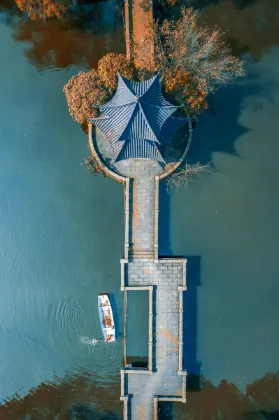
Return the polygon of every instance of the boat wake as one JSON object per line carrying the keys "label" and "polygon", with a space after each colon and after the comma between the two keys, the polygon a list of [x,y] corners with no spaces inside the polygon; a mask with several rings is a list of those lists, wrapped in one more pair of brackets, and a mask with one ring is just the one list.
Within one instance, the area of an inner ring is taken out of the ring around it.
{"label": "boat wake", "polygon": [[100,340],[93,338],[91,338],[86,336],[82,336],[81,335],[80,340],[83,344],[90,345],[94,345],[98,343],[99,342],[103,341],[104,340]]}

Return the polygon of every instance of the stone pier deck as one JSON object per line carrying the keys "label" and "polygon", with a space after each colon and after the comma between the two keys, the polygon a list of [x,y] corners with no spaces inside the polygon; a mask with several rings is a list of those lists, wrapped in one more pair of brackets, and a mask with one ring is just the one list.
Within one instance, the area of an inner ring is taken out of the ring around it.
{"label": "stone pier deck", "polygon": [[[186,373],[183,369],[183,294],[186,289],[186,259],[176,258],[158,258],[158,220],[159,202],[158,175],[164,171],[158,162],[146,159],[134,159],[117,163],[117,170],[129,180],[125,195],[125,242],[128,247],[125,258],[121,260],[121,289],[124,293],[124,320],[126,319],[130,291],[149,291],[149,311],[148,348],[148,368],[144,369],[125,367],[121,372],[121,399],[124,403],[124,420],[149,420],[158,418],[158,401],[175,401],[186,402]],[[124,360],[126,360],[126,325],[124,321]]]}
{"label": "stone pier deck", "polygon": [[[123,420],[145,420],[158,419],[158,403],[162,401],[173,401],[186,402],[186,373],[183,368],[183,294],[186,289],[186,259],[176,258],[158,258],[158,234],[159,188],[160,174],[164,174],[164,170],[158,162],[147,159],[130,159],[116,162],[113,168],[114,172],[108,174],[125,184],[124,206],[125,210],[125,248],[124,257],[121,261],[121,289],[124,293],[124,360],[126,360],[126,328],[127,306],[129,302],[129,292],[134,291],[139,292],[146,289],[149,293],[149,309],[148,346],[148,368],[144,369],[124,367],[121,371],[121,399],[123,403]],[[94,144],[89,141],[94,157]],[[100,146],[105,146],[100,141]]]}
{"label": "stone pier deck", "polygon": [[145,174],[144,176],[135,178],[131,186],[132,194],[132,198],[131,203],[132,211],[130,227],[130,254],[135,258],[154,258],[154,207],[155,185],[155,181],[154,176]]}
{"label": "stone pier deck", "polygon": [[130,213],[129,218],[129,256],[133,259],[154,259],[155,231],[155,220],[154,213],[155,205],[156,187],[155,176],[163,170],[158,162],[147,159],[132,159],[134,160],[116,162],[115,166],[119,172],[130,179],[129,204]]}
{"label": "stone pier deck", "polygon": [[183,305],[183,292],[186,288],[186,259],[160,259],[156,262],[151,260],[135,260],[131,262],[122,259],[122,290],[129,296],[129,291],[149,290],[149,337],[145,338],[149,341],[149,362],[148,369],[126,369],[122,371],[122,398],[125,404],[124,418],[136,420],[147,420],[156,419],[158,415],[157,411],[158,401],[186,401],[186,373],[182,368],[182,360],[183,340],[182,327]]}

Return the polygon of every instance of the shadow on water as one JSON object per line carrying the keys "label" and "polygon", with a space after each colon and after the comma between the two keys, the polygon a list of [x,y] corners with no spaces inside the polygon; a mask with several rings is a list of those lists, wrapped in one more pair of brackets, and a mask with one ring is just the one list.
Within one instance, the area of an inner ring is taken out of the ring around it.
{"label": "shadow on water", "polygon": [[[117,417],[113,411],[108,410],[107,412],[103,413],[98,412],[98,410],[89,407],[85,405],[80,404],[75,406],[69,411],[67,419],[72,420],[105,420],[121,418],[122,417]],[[66,420],[66,416],[65,419]]]}
{"label": "shadow on water", "polygon": [[183,367],[187,372],[187,389],[198,390],[199,388],[198,378],[200,377],[200,371],[201,365],[197,358],[197,316],[198,310],[197,290],[201,283],[200,277],[201,259],[199,256],[191,256],[187,258],[187,291],[183,293],[183,363]]}
{"label": "shadow on water", "polygon": [[[212,153],[216,152],[225,153],[233,155],[236,154],[234,146],[235,140],[248,131],[238,121],[245,100],[256,97],[263,91],[267,94],[267,91],[272,92],[274,88],[267,79],[264,86],[256,73],[250,66],[247,70],[247,75],[236,84],[222,89],[209,99],[209,108],[201,117],[195,125],[193,135],[193,139],[187,159],[187,163],[194,164],[198,162],[205,164],[212,160]],[[159,193],[159,256],[168,256],[172,255],[172,249],[170,241],[170,223],[171,211],[170,196],[165,187],[165,183],[161,181]]]}
{"label": "shadow on water", "polygon": [[158,420],[163,420],[174,419],[174,406],[172,402],[159,402],[158,405]]}
{"label": "shadow on water", "polygon": [[234,155],[236,154],[234,147],[235,140],[249,131],[237,122],[245,99],[259,95],[259,93],[267,88],[271,91],[273,87],[263,86],[255,73],[248,69],[247,76],[236,84],[222,89],[216,93],[214,97],[209,99],[209,109],[204,113],[196,124],[193,134],[193,140],[187,161],[191,164],[200,163],[205,164],[211,161],[213,152],[219,152]]}
{"label": "shadow on water", "polygon": [[120,324],[119,313],[116,296],[115,295],[114,293],[110,293],[109,296],[113,313],[115,326],[115,330],[116,340],[122,338],[123,336],[123,331],[120,330]]}
{"label": "shadow on water", "polygon": [[[249,69],[247,78],[233,86],[220,90],[211,102],[209,111],[205,113],[195,127],[193,135],[194,139],[188,159],[188,163],[207,163],[212,160],[212,152],[235,154],[234,141],[247,131],[237,122],[244,101],[248,98],[259,95],[263,89],[273,90],[268,86],[263,86],[256,75]],[[187,256],[187,290],[184,294],[183,333],[183,341],[184,345],[183,356],[184,369],[188,371],[187,380],[187,391],[193,395],[190,406],[187,398],[187,405],[190,412],[195,413],[201,400],[204,412],[208,412],[208,418],[224,408],[219,400],[219,408],[210,409],[206,407],[210,400],[216,398],[216,393],[221,394],[223,401],[230,396],[232,390],[237,393],[231,403],[233,408],[228,407],[228,412],[235,409],[234,405],[239,404],[240,391],[235,391],[236,387],[229,384],[225,381],[217,388],[201,377],[201,364],[197,357],[197,345],[198,329],[197,324],[198,302],[198,289],[201,285],[201,256]],[[170,196],[162,183],[160,187],[159,209],[159,256],[173,256],[170,235],[170,225],[171,209]],[[172,414],[172,406],[162,406],[162,413],[166,411],[163,418],[172,418],[168,412]],[[236,409],[242,411],[240,417],[234,417],[241,419],[243,413],[253,412],[252,407],[242,408]],[[187,410],[179,408],[179,412],[184,414]],[[228,413],[221,419],[231,418]],[[196,418],[203,418],[201,413]],[[208,395],[211,391],[214,395]],[[265,417],[254,417],[256,419]]]}
{"label": "shadow on water", "polygon": [[[222,0],[187,0],[186,5],[187,3],[187,7],[202,8],[209,6],[213,4],[218,4],[222,3]],[[233,3],[238,7],[242,8],[252,4],[258,0],[231,0],[232,4]]]}
{"label": "shadow on water", "polygon": [[15,0],[0,0],[0,12],[7,12],[6,19],[5,19],[8,24],[13,16],[17,16],[22,14],[16,5]]}
{"label": "shadow on water", "polygon": [[[183,296],[184,309],[183,316],[183,340],[184,344],[183,349],[183,367],[188,373],[188,382],[187,387],[192,389],[199,390],[199,380],[201,365],[197,358],[197,308],[198,304],[197,299],[197,290],[201,283],[200,273],[201,259],[199,256],[191,256],[187,258],[187,290]],[[173,256],[172,252],[170,238],[170,196],[165,188],[164,183],[160,184],[159,197],[159,227],[159,256]],[[166,409],[164,404],[164,410]]]}
{"label": "shadow on water", "polygon": [[160,226],[158,234],[159,248],[159,256],[168,256],[172,255],[170,240],[170,196],[166,190],[164,182],[160,182],[159,187],[159,226]]}
{"label": "shadow on water", "polygon": [[182,6],[189,7],[200,10],[201,16],[200,23],[211,28],[219,27],[223,33],[223,37],[229,44],[232,50],[233,55],[240,57],[245,53],[251,54],[255,61],[259,61],[262,57],[264,53],[268,53],[272,47],[279,45],[278,16],[278,9],[279,5],[278,0],[178,0],[177,5],[169,9],[156,8],[155,13],[159,19],[179,17]]}
{"label": "shadow on water", "polygon": [[224,0],[219,2],[215,1],[207,1],[206,8],[202,11],[201,22],[202,23],[212,28],[216,26],[220,27],[224,35],[224,39],[228,41],[232,49],[233,54],[239,57],[244,53],[248,53],[252,55],[253,59],[257,61],[261,59],[264,53],[269,52],[271,47],[279,44],[278,17],[278,9],[279,5],[277,0],[240,0],[238,1]]}

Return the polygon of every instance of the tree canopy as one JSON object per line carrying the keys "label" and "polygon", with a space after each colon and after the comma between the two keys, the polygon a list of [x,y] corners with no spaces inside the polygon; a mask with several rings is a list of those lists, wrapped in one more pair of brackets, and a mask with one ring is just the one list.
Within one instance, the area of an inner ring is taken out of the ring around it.
{"label": "tree canopy", "polygon": [[80,123],[83,123],[90,118],[97,116],[98,112],[95,105],[102,104],[108,99],[110,91],[104,84],[99,76],[97,70],[93,69],[88,72],[79,72],[78,75],[72,77],[64,87],[64,90],[68,104],[70,113],[74,120]]}
{"label": "tree canopy", "polygon": [[[142,60],[143,67],[150,71],[161,69],[165,89],[179,105],[187,104],[190,110],[195,113],[199,112],[207,106],[206,99],[207,95],[220,87],[228,84],[234,81],[236,77],[244,76],[243,63],[239,58],[232,56],[228,45],[223,40],[223,34],[217,27],[212,31],[207,27],[199,24],[200,13],[192,8],[182,8],[181,17],[177,20],[166,20],[161,23],[155,21],[149,31],[149,38],[154,44],[154,68],[149,68],[147,63]],[[142,49],[142,54],[144,57],[144,50]]]}
{"label": "tree canopy", "polygon": [[[233,82],[236,77],[244,75],[243,62],[238,58],[231,55],[229,47],[223,40],[221,31],[217,28],[212,31],[208,28],[199,25],[199,13],[191,8],[183,8],[181,17],[175,21],[154,22],[147,32],[145,42],[135,47],[137,51],[136,63],[128,61],[123,54],[108,54],[101,59],[98,64],[98,70],[92,70],[88,73],[81,72],[70,80],[64,88],[71,114],[76,121],[83,122],[97,115],[93,103],[98,104],[104,103],[113,93],[116,88],[117,80],[117,70],[122,75],[130,79],[141,80],[155,71],[160,70],[163,88],[170,100],[178,105],[184,105],[193,117],[207,107],[207,98],[208,94],[229,83]],[[154,60],[150,60],[146,47],[150,41],[154,44]]]}
{"label": "tree canopy", "polygon": [[71,3],[70,0],[16,0],[16,3],[20,10],[27,12],[27,13],[31,20],[53,18],[51,17],[56,17],[60,18],[68,9]]}
{"label": "tree canopy", "polygon": [[81,72],[76,76],[72,77],[63,89],[65,93],[71,115],[77,122],[82,123],[98,115],[98,110],[95,106],[107,102],[114,92],[117,86],[117,72],[128,78],[132,78],[134,74],[134,66],[127,60],[123,54],[118,54],[110,53],[99,60],[97,70],[93,69],[88,72]]}

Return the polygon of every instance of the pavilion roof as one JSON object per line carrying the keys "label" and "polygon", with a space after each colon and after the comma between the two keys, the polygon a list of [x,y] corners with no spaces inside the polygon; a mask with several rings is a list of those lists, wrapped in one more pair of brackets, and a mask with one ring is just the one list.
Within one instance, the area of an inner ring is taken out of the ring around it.
{"label": "pavilion roof", "polygon": [[175,116],[179,107],[173,105],[164,98],[160,85],[159,74],[157,73],[150,79],[140,82],[131,81],[118,74],[118,84],[117,89],[112,99],[104,105],[99,106],[101,113],[100,118],[93,118],[92,121],[106,136],[112,147],[114,161],[132,158],[148,158],[162,162],[164,162],[164,157],[166,146],[177,130],[186,122],[187,118],[180,116]]}

